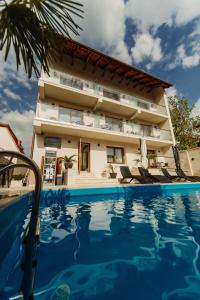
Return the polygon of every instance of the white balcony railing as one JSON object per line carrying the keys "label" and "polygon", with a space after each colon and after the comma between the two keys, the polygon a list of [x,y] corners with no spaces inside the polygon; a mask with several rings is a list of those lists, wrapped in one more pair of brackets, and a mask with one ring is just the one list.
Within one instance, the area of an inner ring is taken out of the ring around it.
{"label": "white balcony railing", "polygon": [[131,95],[117,91],[111,90],[108,88],[104,86],[91,81],[87,81],[77,77],[68,74],[62,73],[56,70],[50,69],[50,77],[46,74],[44,74],[45,78],[49,78],[48,79],[63,85],[66,85],[76,89],[80,90],[106,98],[121,102],[125,104],[127,104],[137,108],[141,108],[152,112],[156,112],[167,116],[167,112],[165,106],[159,105],[152,103]]}
{"label": "white balcony railing", "polygon": [[145,125],[141,124],[131,121],[117,119],[109,117],[99,113],[95,113],[84,111],[80,111],[46,103],[38,103],[37,117],[48,120],[51,120],[64,123],[70,125],[78,126],[81,127],[86,126],[91,128],[95,128],[108,131],[112,131],[138,136],[152,137],[153,138],[163,140],[172,141],[171,131],[165,130],[161,130],[158,126],[150,125]]}

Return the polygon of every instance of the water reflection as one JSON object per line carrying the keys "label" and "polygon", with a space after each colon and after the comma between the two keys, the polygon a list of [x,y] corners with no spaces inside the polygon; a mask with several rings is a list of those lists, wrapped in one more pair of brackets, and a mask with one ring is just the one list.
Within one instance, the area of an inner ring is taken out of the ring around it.
{"label": "water reflection", "polygon": [[41,214],[41,234],[40,236],[41,242],[45,243],[58,242],[65,238],[70,231],[71,233],[72,227],[72,222],[73,218],[68,211],[68,209],[66,205],[57,205],[55,204],[50,207],[49,207],[42,209]]}
{"label": "water reflection", "polygon": [[78,254],[79,251],[81,247],[87,247],[87,243],[88,245],[90,240],[89,235],[89,226],[91,218],[90,209],[90,205],[88,204],[80,204],[80,205],[77,209],[76,214],[76,218],[75,223],[76,221],[76,226],[75,237],[77,241],[77,247],[74,253],[74,259],[77,260]]}
{"label": "water reflection", "polygon": [[[200,240],[199,230],[200,224],[200,193],[191,193],[187,195],[175,192],[166,194],[135,195],[129,193],[124,196],[118,195],[111,200],[104,197],[104,201],[87,202],[68,204],[55,204],[49,207],[44,207],[41,212],[42,227],[39,264],[37,280],[38,299],[48,299],[49,295],[58,285],[65,284],[69,285],[71,292],[70,299],[122,299],[126,290],[126,299],[132,299],[134,294],[135,299],[160,299],[164,300],[171,299],[200,299],[200,276],[199,272],[200,264],[199,250]],[[44,278],[43,274],[47,274]]]}

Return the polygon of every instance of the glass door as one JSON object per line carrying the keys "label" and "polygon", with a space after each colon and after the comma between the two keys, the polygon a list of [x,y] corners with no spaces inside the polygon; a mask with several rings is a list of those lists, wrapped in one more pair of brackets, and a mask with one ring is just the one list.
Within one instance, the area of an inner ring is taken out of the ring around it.
{"label": "glass door", "polygon": [[83,171],[88,171],[89,173],[90,169],[90,144],[88,143],[81,143],[81,166],[80,170]]}
{"label": "glass door", "polygon": [[43,181],[45,183],[51,184],[55,184],[56,168],[56,151],[46,151],[45,154],[44,166]]}
{"label": "glass door", "polygon": [[156,161],[156,151],[154,150],[147,150],[148,167],[151,168],[151,167],[155,167],[157,166]]}

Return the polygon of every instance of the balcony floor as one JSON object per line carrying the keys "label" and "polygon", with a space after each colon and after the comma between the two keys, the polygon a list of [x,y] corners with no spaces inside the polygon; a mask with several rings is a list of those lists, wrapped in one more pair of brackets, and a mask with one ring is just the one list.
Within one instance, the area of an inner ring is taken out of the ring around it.
{"label": "balcony floor", "polygon": [[[89,138],[108,141],[121,142],[133,144],[139,144],[139,140],[142,136],[127,134],[122,132],[112,131],[107,130],[98,128],[90,127],[82,125],[68,124],[55,121],[45,120],[46,119],[34,118],[34,126],[35,132],[39,134],[44,133],[50,134],[65,135]],[[162,147],[169,146],[174,143],[171,141],[162,140],[151,137],[145,137],[147,145],[151,146],[155,146]]]}
{"label": "balcony floor", "polygon": [[156,124],[167,120],[169,116],[161,114],[155,111],[144,109],[124,103],[124,102],[111,99],[95,94],[90,93],[88,92],[64,85],[53,82],[49,80],[39,80],[39,92],[42,99],[53,99],[74,105],[85,107],[88,109],[93,110],[97,108],[103,112],[113,113],[116,115],[121,116],[127,119],[129,119],[136,114],[138,120],[146,121],[150,121]]}

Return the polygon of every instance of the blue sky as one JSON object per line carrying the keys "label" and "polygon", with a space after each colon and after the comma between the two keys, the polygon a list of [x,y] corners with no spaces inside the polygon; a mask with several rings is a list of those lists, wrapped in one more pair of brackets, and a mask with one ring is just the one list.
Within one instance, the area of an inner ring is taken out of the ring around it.
{"label": "blue sky", "polygon": [[[200,115],[200,90],[199,86],[200,80],[200,5],[199,0],[125,0],[83,0],[85,13],[84,20],[79,22],[83,28],[79,38],[82,42],[87,44],[117,58],[134,65],[161,78],[170,82],[175,86],[168,92],[171,96],[175,94],[186,96],[189,100],[191,104],[196,104],[194,112]],[[29,81],[22,68],[19,72],[16,71],[15,62],[15,56],[11,54],[8,61],[4,64],[3,53],[0,53],[0,120],[6,122],[10,123],[18,137],[22,139],[26,152],[29,152],[32,133],[32,123],[34,115],[37,96],[37,79],[34,77]]]}

